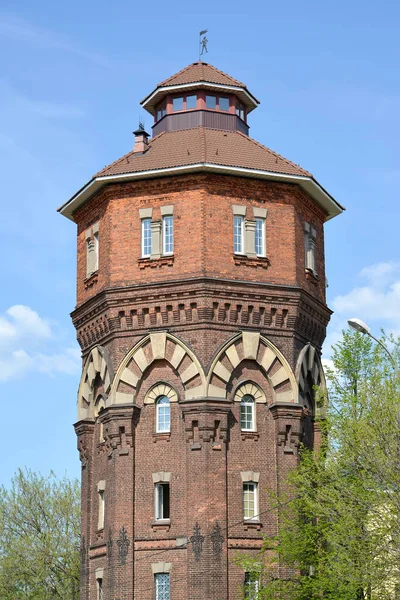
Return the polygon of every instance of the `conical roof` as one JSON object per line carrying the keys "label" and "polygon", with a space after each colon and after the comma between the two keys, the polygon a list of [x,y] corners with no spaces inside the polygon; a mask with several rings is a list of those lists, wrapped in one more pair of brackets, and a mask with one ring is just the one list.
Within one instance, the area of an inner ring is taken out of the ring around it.
{"label": "conical roof", "polygon": [[198,61],[189,65],[175,74],[161,82],[157,86],[152,92],[141,101],[141,104],[149,113],[154,114],[155,108],[168,93],[183,92],[195,89],[207,89],[234,92],[246,106],[248,112],[256,108],[259,102],[251,93],[243,83],[211,65],[202,61]]}

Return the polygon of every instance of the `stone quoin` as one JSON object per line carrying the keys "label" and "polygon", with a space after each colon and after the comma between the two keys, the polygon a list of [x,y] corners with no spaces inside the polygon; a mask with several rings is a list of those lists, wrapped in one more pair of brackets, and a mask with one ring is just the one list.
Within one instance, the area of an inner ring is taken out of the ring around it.
{"label": "stone quoin", "polygon": [[84,358],[78,394],[78,420],[75,427],[82,466],[81,600],[240,600],[245,581],[249,599],[258,584],[233,561],[238,551],[258,553],[263,535],[275,533],[278,519],[267,492],[281,493],[287,473],[297,464],[299,443],[318,444],[313,386],[325,386],[320,353],[330,315],[325,296],[324,223],[344,210],[308,172],[250,138],[248,118],[259,102],[244,84],[208,64],[198,61],[158,85],[141,103],[154,118],[152,138],[141,125],[135,132],[134,150],[100,171],[58,211],[77,224],[77,304],[72,317]]}

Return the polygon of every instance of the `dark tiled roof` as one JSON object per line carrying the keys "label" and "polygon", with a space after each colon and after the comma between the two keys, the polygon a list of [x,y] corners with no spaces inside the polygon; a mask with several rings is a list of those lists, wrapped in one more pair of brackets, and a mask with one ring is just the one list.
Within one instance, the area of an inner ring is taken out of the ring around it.
{"label": "dark tiled roof", "polygon": [[211,65],[200,61],[189,65],[174,75],[158,84],[157,87],[160,87],[172,85],[179,85],[201,81],[224,85],[229,85],[246,88],[246,86],[241,82],[233,78]]}
{"label": "dark tiled roof", "polygon": [[205,163],[230,167],[239,167],[292,175],[311,177],[310,173],[245,135],[239,132],[231,132],[198,127],[198,128],[179,131],[165,132],[150,140],[148,150],[142,154],[129,153],[97,173],[94,177],[99,177],[192,165],[200,163]]}

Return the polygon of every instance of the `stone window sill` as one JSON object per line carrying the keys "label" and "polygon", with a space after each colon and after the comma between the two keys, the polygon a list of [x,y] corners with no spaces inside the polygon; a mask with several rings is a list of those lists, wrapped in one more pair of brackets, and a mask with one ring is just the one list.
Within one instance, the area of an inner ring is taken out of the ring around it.
{"label": "stone window sill", "polygon": [[234,261],[235,265],[239,265],[256,268],[260,267],[266,269],[270,266],[270,259],[267,257],[256,256],[254,257],[249,257],[245,255],[234,254]]}
{"label": "stone window sill", "polygon": [[246,440],[246,439],[258,441],[259,437],[259,433],[255,431],[243,431],[242,429],[241,434],[241,438],[242,440]]}
{"label": "stone window sill", "polygon": [[262,527],[262,523],[260,521],[256,520],[246,520],[243,522],[244,530],[246,531],[250,529],[260,531]]}
{"label": "stone window sill", "polygon": [[87,289],[91,287],[96,284],[97,284],[98,280],[98,271],[97,271],[93,273],[84,280],[84,285],[85,289]]}
{"label": "stone window sill", "polygon": [[320,277],[311,269],[307,269],[306,267],[305,272],[307,281],[308,280],[315,284],[318,284],[320,280]]}
{"label": "stone window sill", "polygon": [[161,520],[157,520],[152,523],[152,527],[153,531],[169,531],[170,527],[170,519],[159,519]]}
{"label": "stone window sill", "polygon": [[169,267],[173,266],[174,260],[174,255],[166,255],[159,258],[150,258],[152,257],[140,258],[138,261],[138,265],[140,269],[153,268],[160,268],[165,266]]}
{"label": "stone window sill", "polygon": [[153,441],[154,443],[158,441],[165,441],[169,442],[171,437],[171,433],[169,432],[167,433],[153,433]]}

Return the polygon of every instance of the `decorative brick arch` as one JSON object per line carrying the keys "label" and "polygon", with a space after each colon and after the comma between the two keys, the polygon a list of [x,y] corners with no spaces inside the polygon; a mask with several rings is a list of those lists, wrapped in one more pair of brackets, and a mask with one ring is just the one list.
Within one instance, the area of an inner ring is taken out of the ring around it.
{"label": "decorative brick arch", "polygon": [[315,393],[314,386],[318,387],[322,393],[326,393],[326,383],[325,376],[319,353],[314,346],[309,343],[304,346],[304,347],[300,353],[297,362],[295,374],[299,390],[299,401],[313,413],[315,412],[315,407],[308,406],[307,393],[309,393],[314,397]]}
{"label": "decorative brick arch", "polygon": [[184,399],[191,399],[205,397],[205,375],[200,363],[194,353],[178,338],[166,332],[159,332],[147,335],[134,346],[123,359],[116,373],[108,400],[107,406],[113,405],[130,404],[135,401],[138,386],[144,373],[156,359],[166,360],[174,369],[178,373],[185,391]]}
{"label": "decorative brick arch", "polygon": [[274,402],[285,402],[298,403],[298,386],[293,372],[289,364],[281,352],[266,338],[262,336],[257,332],[241,332],[225,344],[214,359],[210,368],[207,380],[207,395],[226,399],[226,386],[230,380],[234,369],[244,360],[248,359],[256,361],[269,379],[273,393]]}
{"label": "decorative brick arch", "polygon": [[86,419],[95,418],[97,411],[95,404],[97,399],[94,395],[96,380],[101,382],[102,388],[102,395],[105,403],[109,394],[113,377],[113,373],[112,364],[107,351],[101,346],[95,346],[91,351],[86,361],[83,369],[78,391],[78,421]]}

